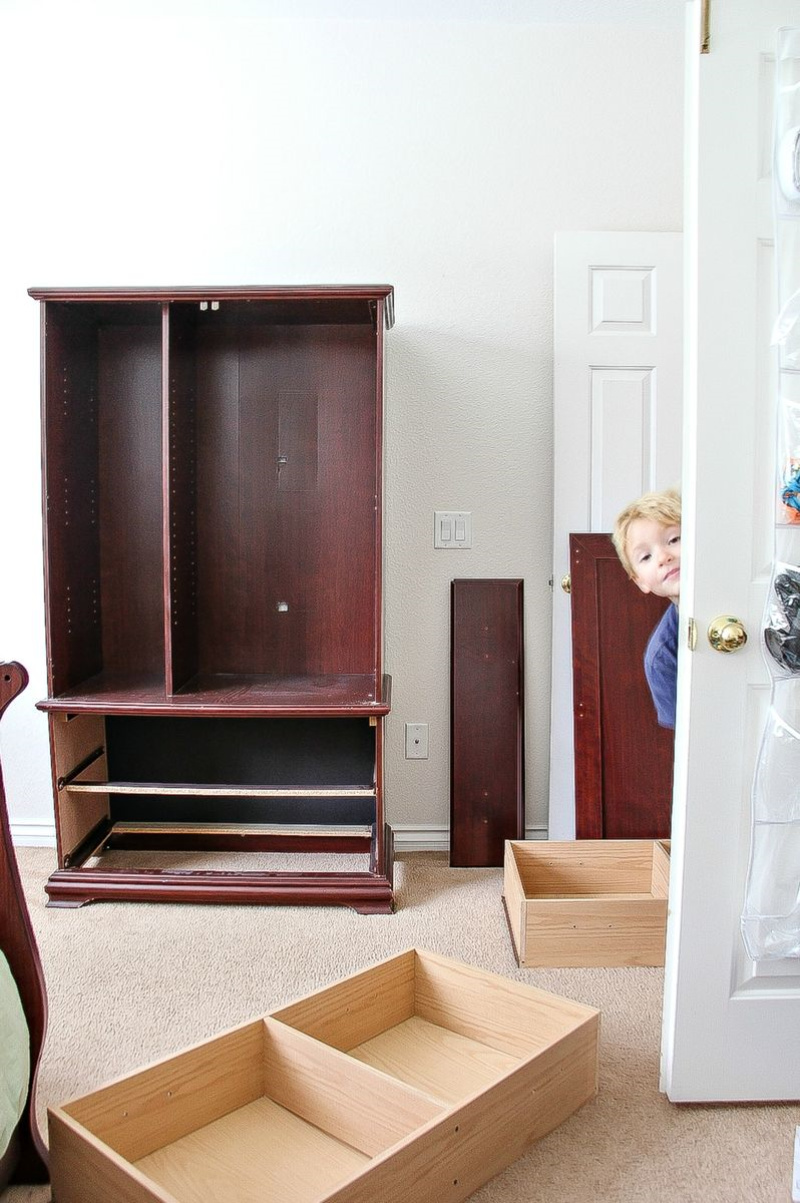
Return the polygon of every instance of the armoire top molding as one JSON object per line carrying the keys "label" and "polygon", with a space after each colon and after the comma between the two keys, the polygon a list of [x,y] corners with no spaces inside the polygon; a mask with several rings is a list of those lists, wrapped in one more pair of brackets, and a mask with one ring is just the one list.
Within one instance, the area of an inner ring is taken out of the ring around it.
{"label": "armoire top molding", "polygon": [[275,286],[207,286],[150,287],[146,286],[43,287],[35,286],[27,290],[32,298],[42,301],[91,301],[114,302],[138,301],[171,302],[236,300],[277,301],[300,300],[307,302],[363,301],[368,304],[378,301],[384,301],[384,321],[387,329],[391,329],[394,323],[394,291],[391,285],[297,285]]}

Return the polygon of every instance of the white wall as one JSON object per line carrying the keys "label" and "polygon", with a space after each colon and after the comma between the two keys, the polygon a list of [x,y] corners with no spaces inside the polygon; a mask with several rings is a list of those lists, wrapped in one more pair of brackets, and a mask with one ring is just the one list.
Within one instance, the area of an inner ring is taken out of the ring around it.
{"label": "white wall", "polygon": [[[7,794],[16,835],[35,835],[52,822],[45,720],[33,705],[46,692],[40,555],[37,306],[25,292],[34,285],[392,283],[396,290],[397,323],[389,339],[387,438],[387,664],[395,683],[387,744],[387,811],[400,840],[442,842],[448,821],[449,583],[452,576],[521,576],[526,583],[528,825],[543,831],[547,806],[552,524],[552,239],[556,229],[679,229],[681,224],[682,38],[680,24],[561,26],[511,20],[337,20],[260,18],[258,0],[207,3],[204,16],[123,17],[124,3],[100,6],[91,19],[62,2],[0,0],[2,139],[5,215],[0,236],[0,325],[4,393],[0,407],[3,588],[0,592],[0,655],[25,662],[32,682],[0,727]],[[473,551],[433,551],[433,510],[472,510]],[[405,721],[430,723],[430,758],[408,762],[402,757]],[[160,12],[179,12],[164,0]]]}

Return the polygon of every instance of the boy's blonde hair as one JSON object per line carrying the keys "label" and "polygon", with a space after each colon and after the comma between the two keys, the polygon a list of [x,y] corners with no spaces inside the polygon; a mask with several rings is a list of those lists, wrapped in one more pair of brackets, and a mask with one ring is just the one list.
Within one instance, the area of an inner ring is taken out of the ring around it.
{"label": "boy's blonde hair", "polygon": [[628,555],[627,546],[628,533],[633,522],[639,519],[653,520],[664,526],[681,526],[681,497],[679,492],[673,488],[659,492],[650,492],[629,504],[617,517],[611,537],[618,555],[630,578],[635,578],[635,571]]}

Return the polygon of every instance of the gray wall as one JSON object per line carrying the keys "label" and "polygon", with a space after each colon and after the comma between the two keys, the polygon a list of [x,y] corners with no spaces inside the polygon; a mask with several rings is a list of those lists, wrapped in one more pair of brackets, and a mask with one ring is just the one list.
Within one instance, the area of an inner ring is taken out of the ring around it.
{"label": "gray wall", "polygon": [[[45,720],[32,705],[45,691],[40,541],[37,306],[24,292],[32,284],[392,283],[398,320],[388,350],[386,657],[395,685],[387,742],[387,810],[401,846],[443,846],[448,820],[448,585],[453,576],[521,576],[526,589],[528,826],[542,834],[547,818],[552,512],[552,243],[560,229],[680,230],[682,186],[682,30],[673,18],[636,24],[542,24],[513,19],[526,5],[471,5],[490,19],[272,19],[255,0],[206,4],[201,17],[165,0],[158,16],[126,18],[124,3],[71,10],[50,2],[0,4],[0,39],[11,52],[2,76],[5,201],[0,299],[5,394],[0,410],[2,538],[5,586],[0,597],[0,654],[26,663],[32,685],[5,717],[0,738],[15,838],[41,842],[52,833]],[[433,550],[433,510],[470,509],[475,529],[472,551]],[[430,755],[427,761],[405,761],[402,729],[407,720],[430,723]]]}

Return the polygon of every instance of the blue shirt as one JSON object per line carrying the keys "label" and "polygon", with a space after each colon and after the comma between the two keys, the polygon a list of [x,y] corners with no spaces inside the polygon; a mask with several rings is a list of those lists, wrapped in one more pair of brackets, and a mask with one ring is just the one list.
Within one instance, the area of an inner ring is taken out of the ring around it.
{"label": "blue shirt", "polygon": [[648,642],[644,658],[644,670],[656,710],[659,725],[670,728],[675,727],[677,666],[678,620],[678,608],[670,603]]}

